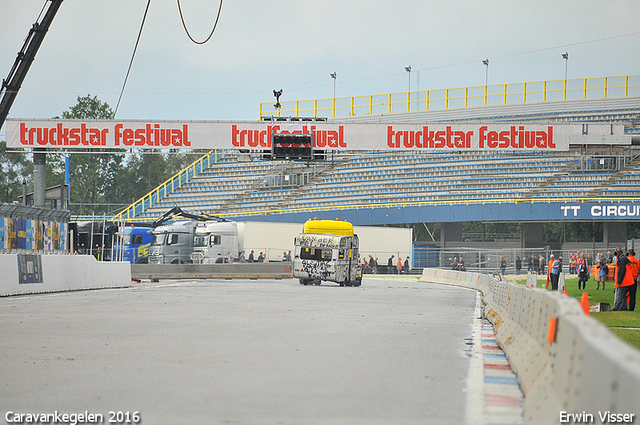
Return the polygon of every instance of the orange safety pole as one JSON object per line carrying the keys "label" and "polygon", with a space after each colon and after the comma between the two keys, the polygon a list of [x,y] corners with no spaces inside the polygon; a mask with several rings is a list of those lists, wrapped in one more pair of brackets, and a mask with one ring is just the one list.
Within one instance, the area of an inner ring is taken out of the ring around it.
{"label": "orange safety pole", "polygon": [[557,318],[555,317],[550,317],[549,321],[549,325],[547,338],[547,342],[552,343],[554,343],[556,338],[557,324]]}

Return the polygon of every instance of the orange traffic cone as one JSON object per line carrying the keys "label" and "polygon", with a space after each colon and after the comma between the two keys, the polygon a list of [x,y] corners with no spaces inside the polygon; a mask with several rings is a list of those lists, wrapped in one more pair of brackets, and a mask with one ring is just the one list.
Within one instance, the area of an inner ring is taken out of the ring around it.
{"label": "orange traffic cone", "polygon": [[588,293],[584,292],[583,292],[581,300],[581,305],[585,314],[588,316],[590,315],[589,302],[588,297]]}
{"label": "orange traffic cone", "polygon": [[568,292],[565,290],[564,289],[563,294],[564,296],[568,296]]}

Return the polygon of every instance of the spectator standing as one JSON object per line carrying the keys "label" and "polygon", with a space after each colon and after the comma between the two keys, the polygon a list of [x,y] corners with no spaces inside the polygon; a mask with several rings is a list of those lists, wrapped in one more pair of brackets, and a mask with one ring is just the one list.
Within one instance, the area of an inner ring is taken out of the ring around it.
{"label": "spectator standing", "polygon": [[574,254],[570,253],[569,268],[569,273],[571,274],[575,274],[576,272],[577,262],[576,257]]}
{"label": "spectator standing", "polygon": [[607,258],[603,256],[602,256],[599,262],[599,269],[597,279],[597,286],[596,290],[600,290],[600,283],[602,283],[603,291],[605,288],[605,284],[607,275],[609,270],[607,264]]}
{"label": "spectator standing", "polygon": [[453,262],[452,260],[451,266],[450,264],[452,270],[457,270],[458,268],[458,261],[457,257],[454,257]]}
{"label": "spectator standing", "polygon": [[527,268],[528,272],[532,272],[535,270],[534,266],[534,262],[533,255],[529,255],[527,262]]}
{"label": "spectator standing", "polygon": [[262,252],[261,251],[257,259],[257,262],[264,262],[264,257]]}
{"label": "spectator standing", "polygon": [[504,275],[505,273],[507,264],[505,259],[504,257],[500,257],[500,267],[501,275]]}
{"label": "spectator standing", "polygon": [[241,263],[245,263],[245,251],[243,250],[240,254],[239,258]]}
{"label": "spectator standing", "polygon": [[518,255],[516,258],[515,264],[516,270],[516,274],[519,275],[522,268],[522,261]]}
{"label": "spectator standing", "polygon": [[580,290],[582,284],[582,290],[586,290],[586,284],[589,279],[589,275],[587,266],[584,261],[581,264],[577,266],[578,278],[578,289]]}
{"label": "spectator standing", "polygon": [[387,273],[389,274],[393,274],[394,272],[394,260],[395,256],[394,255],[390,255],[392,256],[388,259],[387,266]]}
{"label": "spectator standing", "polygon": [[376,274],[377,272],[377,266],[375,260],[372,256],[373,255],[369,255],[369,265],[371,269],[372,274]]}
{"label": "spectator standing", "polygon": [[248,261],[249,263],[253,263],[255,261],[254,254],[254,250],[251,250],[250,255],[249,253]]}
{"label": "spectator standing", "polygon": [[410,258],[411,257],[407,256],[404,262],[403,267],[403,273],[406,274],[410,274],[410,264],[409,260]]}
{"label": "spectator standing", "polygon": [[555,258],[553,254],[551,254],[549,258],[548,264],[547,267],[547,273],[549,277],[550,281],[552,281],[552,273],[553,265],[555,261]]}
{"label": "spectator standing", "polygon": [[545,260],[541,253],[540,257],[539,255],[538,264],[539,274],[545,274]]}
{"label": "spectator standing", "polygon": [[552,257],[553,261],[551,263],[550,268],[551,272],[550,273],[550,278],[553,292],[558,290],[558,285],[560,269],[560,264],[559,260],[553,259],[553,255]]}
{"label": "spectator standing", "polygon": [[619,255],[617,260],[618,274],[616,284],[617,289],[615,302],[614,311],[634,311],[636,302],[637,280],[640,273],[640,263],[635,257],[635,253],[633,249],[629,249],[626,256]]}
{"label": "spectator standing", "polygon": [[399,257],[396,264],[397,274],[402,274],[403,270],[403,267],[401,258]]}

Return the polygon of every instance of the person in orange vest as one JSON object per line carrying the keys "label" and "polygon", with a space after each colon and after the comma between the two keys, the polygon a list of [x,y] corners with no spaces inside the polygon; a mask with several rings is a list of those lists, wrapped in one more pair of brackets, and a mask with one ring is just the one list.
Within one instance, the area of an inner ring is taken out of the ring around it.
{"label": "person in orange vest", "polygon": [[399,255],[396,265],[397,270],[397,274],[402,274],[402,262],[400,257]]}
{"label": "person in orange vest", "polygon": [[553,264],[555,260],[553,254],[551,254],[547,266],[547,282],[545,288],[546,289],[548,288],[549,284],[553,282],[552,272],[553,270]]}
{"label": "person in orange vest", "polygon": [[617,263],[618,272],[616,284],[617,289],[615,302],[614,311],[634,311],[637,288],[637,279],[640,272],[640,262],[634,257],[635,253],[633,249],[629,249],[626,256],[618,256]]}

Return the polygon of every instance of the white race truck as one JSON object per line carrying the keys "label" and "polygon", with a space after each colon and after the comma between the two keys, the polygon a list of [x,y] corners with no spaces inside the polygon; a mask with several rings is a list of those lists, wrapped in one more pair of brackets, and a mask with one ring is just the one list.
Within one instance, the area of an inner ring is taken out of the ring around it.
{"label": "white race truck", "polygon": [[304,223],[303,232],[294,239],[295,253],[293,268],[293,277],[299,279],[300,283],[304,285],[314,284],[319,285],[323,281],[337,282],[342,286],[360,286],[362,281],[362,271],[359,262],[359,238],[353,231],[352,224],[344,221],[318,220],[311,220]]}

